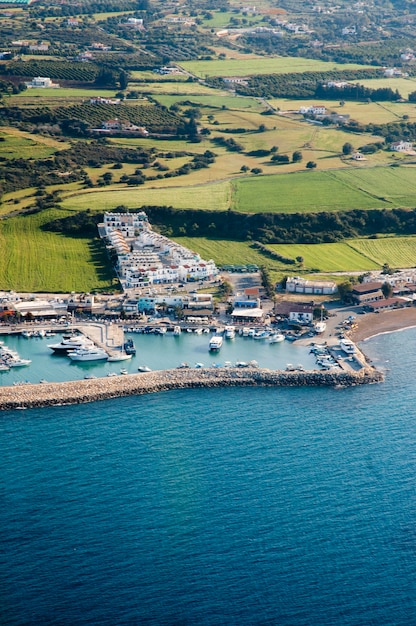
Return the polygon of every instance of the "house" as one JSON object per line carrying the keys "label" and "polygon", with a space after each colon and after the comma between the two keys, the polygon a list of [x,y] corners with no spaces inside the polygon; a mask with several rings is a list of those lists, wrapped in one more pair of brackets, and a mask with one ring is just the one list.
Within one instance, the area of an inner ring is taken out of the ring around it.
{"label": "house", "polygon": [[286,292],[291,293],[313,294],[318,295],[330,295],[336,293],[337,289],[336,283],[332,281],[312,281],[304,279],[300,277],[289,277],[286,282]]}
{"label": "house", "polygon": [[384,76],[387,77],[408,77],[408,73],[396,68],[385,68],[384,71]]}
{"label": "house", "polygon": [[373,312],[377,312],[385,310],[389,310],[399,308],[401,308],[412,305],[412,301],[406,298],[393,297],[389,298],[380,300],[373,302],[368,305],[368,309]]}
{"label": "house", "polygon": [[233,302],[233,309],[231,315],[234,321],[246,322],[251,321],[249,322],[261,321],[264,316],[264,312],[261,308],[259,298],[253,299],[237,296]]}
{"label": "house", "polygon": [[53,83],[51,79],[48,77],[36,77],[31,80],[33,81],[27,82],[25,83],[28,88],[59,88],[60,86],[59,84],[55,83]]}
{"label": "house", "polygon": [[121,99],[111,98],[105,98],[98,96],[90,98],[90,104],[98,104],[96,105],[103,104],[108,104],[117,105],[121,103]]}
{"label": "house", "polygon": [[299,302],[281,301],[275,305],[274,311],[275,315],[281,316],[289,319],[290,323],[309,324],[313,321],[314,301],[306,302]]}
{"label": "house", "polygon": [[414,143],[401,140],[400,141],[392,142],[390,145],[390,150],[397,152],[413,152],[413,144]]}
{"label": "house", "polygon": [[326,113],[326,107],[322,105],[311,105],[307,106],[304,106],[299,108],[299,114],[325,115]]}
{"label": "house", "polygon": [[34,52],[47,52],[49,49],[49,44],[41,43],[43,44],[33,44],[29,45],[29,51]]}
{"label": "house", "polygon": [[352,290],[352,297],[354,301],[358,304],[366,304],[371,302],[375,302],[379,300],[383,300],[384,296],[382,290],[382,282],[369,282],[367,283],[362,283],[354,286]]}
{"label": "house", "polygon": [[351,159],[358,161],[363,161],[367,160],[367,159],[363,154],[358,151],[354,153],[353,153],[351,157]]}

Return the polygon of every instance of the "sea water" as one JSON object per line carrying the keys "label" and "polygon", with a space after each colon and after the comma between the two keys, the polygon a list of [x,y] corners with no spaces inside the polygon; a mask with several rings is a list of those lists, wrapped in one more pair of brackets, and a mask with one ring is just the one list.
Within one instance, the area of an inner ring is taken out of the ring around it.
{"label": "sea water", "polygon": [[416,361],[416,329],[377,337],[363,345],[375,364],[387,368],[385,383],[339,390],[328,388],[242,388],[183,390],[81,405],[0,413],[2,503],[0,508],[1,558],[1,623],[11,625],[163,625],[396,626],[416,625],[416,439],[414,374]]}
{"label": "sea water", "polygon": [[192,367],[199,362],[206,366],[221,365],[228,361],[234,364],[238,361],[248,362],[255,359],[261,367],[284,370],[289,363],[295,366],[300,364],[306,369],[312,369],[316,367],[314,355],[310,353],[310,347],[294,344],[288,341],[271,344],[266,340],[258,340],[238,336],[232,340],[224,340],[223,345],[218,353],[209,351],[210,334],[199,335],[184,332],[178,338],[170,334],[163,335],[126,333],[124,338],[133,339],[138,353],[129,361],[117,362],[98,361],[74,362],[66,355],[54,353],[47,345],[59,343],[63,337],[60,333],[54,337],[33,337],[28,339],[19,335],[4,335],[0,336],[5,345],[17,351],[21,358],[32,360],[28,367],[12,368],[8,371],[0,371],[0,386],[11,385],[16,382],[38,383],[43,379],[49,382],[60,382],[68,380],[78,380],[90,375],[104,377],[111,373],[120,373],[121,368],[126,369],[128,373],[137,373],[139,366],[145,365],[153,370],[159,370],[175,368],[185,361]]}

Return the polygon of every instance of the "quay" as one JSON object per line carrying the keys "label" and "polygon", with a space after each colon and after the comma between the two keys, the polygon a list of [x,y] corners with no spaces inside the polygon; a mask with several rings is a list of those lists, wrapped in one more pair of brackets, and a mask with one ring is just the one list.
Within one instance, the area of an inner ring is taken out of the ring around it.
{"label": "quay", "polygon": [[21,409],[86,403],[94,401],[180,389],[247,386],[266,387],[324,386],[336,388],[383,382],[384,374],[369,365],[357,371],[332,372],[315,370],[311,371],[285,371],[256,368],[243,370],[232,368],[179,369],[159,371],[106,378],[71,381],[61,383],[29,384],[10,387],[0,387],[0,410]]}

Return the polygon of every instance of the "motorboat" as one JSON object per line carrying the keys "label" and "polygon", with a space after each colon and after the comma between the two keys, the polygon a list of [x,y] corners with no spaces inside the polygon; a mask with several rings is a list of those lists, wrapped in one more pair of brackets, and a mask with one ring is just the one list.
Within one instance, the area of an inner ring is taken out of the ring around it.
{"label": "motorboat", "polygon": [[253,335],[253,339],[258,340],[262,340],[266,339],[269,335],[270,334],[266,331],[258,331]]}
{"label": "motorboat", "polygon": [[194,332],[195,334],[200,335],[202,334],[203,330],[201,327],[199,327],[195,329]]}
{"label": "motorboat", "polygon": [[136,348],[134,343],[132,339],[128,339],[124,344],[123,348],[125,353],[128,355],[135,355],[136,353]]}
{"label": "motorboat", "polygon": [[319,334],[323,333],[326,329],[327,325],[326,326],[326,322],[321,321],[316,323],[314,329],[317,334]]}
{"label": "motorboat", "polygon": [[269,339],[269,343],[271,344],[283,342],[285,340],[285,336],[281,333],[275,333],[271,335]]}
{"label": "motorboat", "polygon": [[26,359],[16,358],[18,359],[10,359],[6,364],[10,367],[22,367],[30,365],[31,361],[32,360]]}
{"label": "motorboat", "polygon": [[121,368],[120,370],[120,374],[122,375],[126,375],[128,374],[128,370],[124,368]]}
{"label": "motorboat", "polygon": [[342,350],[348,354],[354,354],[356,351],[356,347],[354,343],[349,339],[345,338],[340,341],[340,346]]}
{"label": "motorboat", "polygon": [[190,367],[188,363],[186,362],[182,362],[182,364],[181,362],[177,368],[178,369],[188,369]]}
{"label": "motorboat", "polygon": [[173,331],[173,335],[175,336],[179,336],[181,333],[181,327],[179,325],[175,325]]}
{"label": "motorboat", "polygon": [[119,375],[115,372],[109,372],[107,375],[107,377],[115,377]]}
{"label": "motorboat", "polygon": [[81,347],[75,350],[68,352],[68,356],[72,361],[83,362],[87,361],[106,360],[108,359],[108,354],[104,349],[96,347]]}
{"label": "motorboat", "polygon": [[51,344],[47,347],[55,352],[64,354],[72,350],[79,348],[83,348],[94,347],[94,343],[89,339],[83,335],[75,335],[75,336],[64,338],[60,342],[56,344]]}
{"label": "motorboat", "polygon": [[108,357],[108,361],[111,362],[115,362],[124,361],[132,359],[133,354],[128,354],[125,352],[119,352],[117,353],[113,353]]}
{"label": "motorboat", "polygon": [[212,351],[218,351],[221,349],[223,342],[223,337],[218,335],[215,335],[211,337],[209,344],[209,350]]}
{"label": "motorboat", "polygon": [[234,339],[235,337],[235,327],[233,326],[226,326],[224,331],[224,335],[226,339]]}
{"label": "motorboat", "polygon": [[152,370],[148,366],[144,365],[140,365],[138,368],[138,371],[142,373],[151,372]]}
{"label": "motorboat", "polygon": [[242,335],[243,337],[247,337],[249,336],[250,328],[248,327],[244,327],[242,330]]}
{"label": "motorboat", "polygon": [[199,369],[204,367],[204,364],[199,362],[195,364],[195,368]]}
{"label": "motorboat", "polygon": [[0,363],[0,372],[3,371],[9,371],[10,367],[4,363]]}

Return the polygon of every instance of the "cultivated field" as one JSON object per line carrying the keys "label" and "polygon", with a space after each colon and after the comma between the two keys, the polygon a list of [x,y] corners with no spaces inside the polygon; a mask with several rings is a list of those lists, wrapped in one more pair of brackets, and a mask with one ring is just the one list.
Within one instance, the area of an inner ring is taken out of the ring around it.
{"label": "cultivated field", "polygon": [[8,159],[22,158],[26,159],[31,158],[45,158],[51,155],[57,151],[69,147],[68,142],[59,142],[51,138],[35,135],[10,127],[0,127],[0,138],[3,138],[0,142],[0,157]]}
{"label": "cultivated field", "polygon": [[393,268],[405,268],[416,267],[416,237],[387,237],[389,238],[369,239],[359,239],[350,241],[350,246],[361,254],[381,265],[385,263],[389,264]]}
{"label": "cultivated field", "polygon": [[281,255],[286,257],[295,259],[299,256],[303,257],[302,269],[305,271],[316,271],[329,273],[334,272],[363,271],[381,269],[381,264],[370,259],[365,255],[354,249],[354,241],[352,242],[347,242],[328,244],[286,244],[268,245],[268,248]]}
{"label": "cultivated field", "polygon": [[259,59],[230,59],[206,61],[187,61],[180,64],[185,70],[201,78],[216,76],[242,76],[275,73],[279,74],[284,73],[297,73],[309,71],[321,71],[355,69],[362,69],[364,66],[356,64],[339,64],[310,59],[299,57],[284,57],[266,58]]}
{"label": "cultivated field", "polygon": [[62,235],[41,230],[41,225],[58,217],[65,217],[66,213],[54,210],[50,210],[34,215],[0,221],[0,289],[30,292],[54,292],[87,291],[107,289],[112,285],[112,277],[108,262],[101,242],[78,238],[69,238]]}

